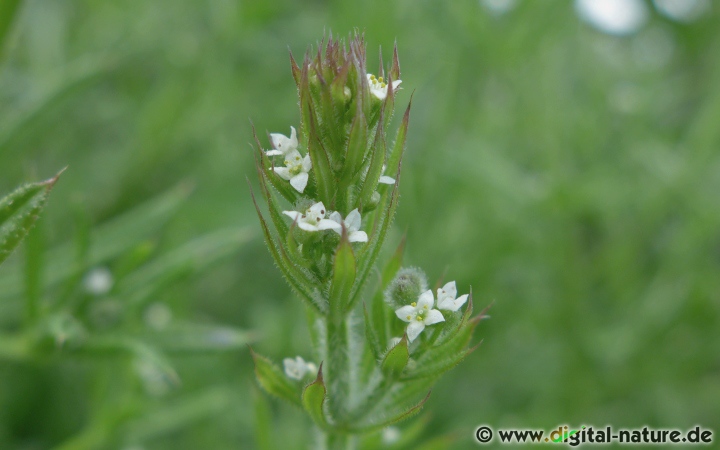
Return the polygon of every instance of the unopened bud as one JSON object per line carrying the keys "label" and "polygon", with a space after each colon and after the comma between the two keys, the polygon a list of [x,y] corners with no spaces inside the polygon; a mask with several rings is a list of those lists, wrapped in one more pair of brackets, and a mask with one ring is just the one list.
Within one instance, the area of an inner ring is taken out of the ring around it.
{"label": "unopened bud", "polygon": [[410,268],[403,268],[399,270],[396,276],[390,283],[385,292],[385,301],[395,309],[416,302],[421,293],[427,290],[427,277],[421,269],[412,267]]}

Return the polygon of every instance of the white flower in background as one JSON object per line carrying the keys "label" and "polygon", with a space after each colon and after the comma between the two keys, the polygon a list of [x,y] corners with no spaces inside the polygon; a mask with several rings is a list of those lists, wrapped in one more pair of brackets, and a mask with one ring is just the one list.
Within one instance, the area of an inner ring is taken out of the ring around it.
{"label": "white flower in background", "polygon": [[291,136],[289,138],[282,134],[276,133],[271,133],[270,136],[272,144],[274,149],[266,152],[266,156],[284,155],[297,150],[298,142],[295,128],[291,126]]}
{"label": "white flower in background", "polygon": [[393,444],[399,441],[401,437],[401,432],[399,428],[392,426],[391,427],[387,427],[383,429],[382,434],[382,442],[387,445]]}
{"label": "white flower in background", "polygon": [[311,374],[317,372],[317,368],[316,365],[310,362],[305,362],[303,358],[298,355],[295,359],[289,358],[285,358],[283,361],[284,370],[286,375],[291,378],[298,380],[300,380],[305,377],[305,375],[309,373]]}
{"label": "white flower in background", "polygon": [[452,311],[457,311],[467,300],[469,295],[466,294],[456,298],[457,290],[455,280],[447,283],[437,291],[437,307],[440,309]]}
{"label": "white flower in background", "polygon": [[[349,242],[368,242],[368,237],[365,231],[359,231],[361,224],[361,216],[358,209],[356,208],[348,214],[344,221],[340,213],[336,211],[330,215],[329,219],[339,224],[344,224],[348,234]],[[333,229],[339,234],[342,234],[342,228]]]}
{"label": "white flower in background", "polygon": [[[394,185],[395,183],[395,179],[391,177],[384,175],[382,175],[379,179],[377,183]],[[382,170],[383,174],[384,173],[386,169],[386,165],[383,165]]]}
{"label": "white flower in background", "polygon": [[99,296],[109,293],[114,283],[112,273],[105,267],[97,267],[88,272],[84,279],[83,285],[86,291],[91,294]]}
{"label": "white flower in background", "polygon": [[309,207],[304,213],[296,211],[283,211],[284,214],[292,218],[300,229],[313,232],[331,229],[336,230],[341,230],[341,225],[333,220],[325,219],[326,209],[322,202],[319,202]]}
{"label": "white flower in background", "polygon": [[293,150],[285,155],[284,163],[286,167],[273,167],[273,170],[283,179],[290,181],[290,183],[297,191],[302,193],[307,185],[309,175],[308,174],[312,167],[310,156],[308,154],[303,158],[301,154],[296,150]]}
{"label": "white flower in background", "polygon": [[418,301],[402,307],[395,311],[398,318],[409,323],[407,330],[408,339],[412,342],[422,332],[426,326],[436,324],[445,320],[441,312],[435,309],[432,309],[434,301],[434,297],[431,290],[427,290],[419,296]]}
{"label": "white flower in background", "polygon": [[[371,93],[376,97],[381,100],[385,99],[387,95],[387,84],[383,79],[383,77],[376,78],[374,74],[367,74],[367,77]],[[397,90],[399,85],[403,81],[399,80],[392,81],[392,87],[393,91]]]}

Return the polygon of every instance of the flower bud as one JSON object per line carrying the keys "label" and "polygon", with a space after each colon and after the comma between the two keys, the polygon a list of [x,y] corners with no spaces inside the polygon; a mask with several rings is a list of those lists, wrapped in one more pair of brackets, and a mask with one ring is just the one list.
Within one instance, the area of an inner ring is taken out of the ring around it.
{"label": "flower bud", "polygon": [[385,292],[385,301],[392,307],[396,309],[416,301],[421,294],[428,289],[426,276],[422,270],[418,268],[410,267],[412,268],[404,268],[400,269],[395,277],[388,286]]}

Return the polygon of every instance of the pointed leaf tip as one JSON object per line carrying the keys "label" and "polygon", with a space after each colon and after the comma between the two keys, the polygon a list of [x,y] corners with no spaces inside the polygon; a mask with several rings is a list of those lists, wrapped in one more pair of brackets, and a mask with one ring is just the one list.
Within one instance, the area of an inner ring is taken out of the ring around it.
{"label": "pointed leaf tip", "polygon": [[302,396],[302,403],[303,407],[308,413],[316,424],[323,429],[331,428],[325,415],[323,409],[323,405],[326,399],[326,389],[322,373],[322,367],[323,363],[321,363],[315,380],[304,388]]}
{"label": "pointed leaf tip", "polygon": [[399,376],[406,366],[409,360],[409,354],[407,334],[403,334],[403,336],[398,344],[395,345],[386,355],[382,363],[382,370],[386,375],[394,378]]}

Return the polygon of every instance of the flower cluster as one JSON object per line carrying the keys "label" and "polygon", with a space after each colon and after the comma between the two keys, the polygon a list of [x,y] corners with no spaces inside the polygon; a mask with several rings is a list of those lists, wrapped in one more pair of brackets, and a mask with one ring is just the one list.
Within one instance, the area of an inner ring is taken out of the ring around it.
{"label": "flower cluster", "polygon": [[457,298],[456,299],[457,291],[455,280],[446,284],[437,291],[437,305],[438,309],[433,309],[435,301],[432,291],[428,290],[422,293],[416,301],[408,305],[398,308],[395,312],[398,318],[410,324],[407,327],[407,336],[410,342],[414,341],[425,328],[427,326],[446,321],[439,309],[455,312],[468,300],[468,293]]}
{"label": "flower cluster", "polygon": [[[381,59],[376,77],[367,70],[364,38],[357,34],[347,43],[330,38],[314,52],[308,52],[300,65],[291,55],[292,74],[298,89],[301,120],[297,129],[291,126],[289,136],[279,133],[269,134],[270,149],[256,138],[255,154],[261,194],[267,209],[267,216],[252,195],[269,252],[293,291],[305,302],[313,354],[322,363],[320,369],[300,357],[283,359],[281,367],[253,352],[257,378],[264,389],[305,409],[324,436],[322,447],[330,449],[348,448],[348,435],[384,428],[417,412],[426,400],[417,401],[416,394],[430,388],[431,381],[454,367],[473,350],[468,347],[479,318],[473,318],[470,295],[457,296],[456,282],[451,281],[435,292],[428,289],[427,276],[417,267],[402,268],[403,243],[382,268],[376,267],[397,210],[403,154],[405,150],[410,113],[409,103],[393,137],[388,135],[401,81],[397,48],[393,53],[392,63],[386,68]],[[303,386],[290,380],[308,380],[312,375],[315,380]],[[426,327],[435,325],[432,332],[418,339]]]}

